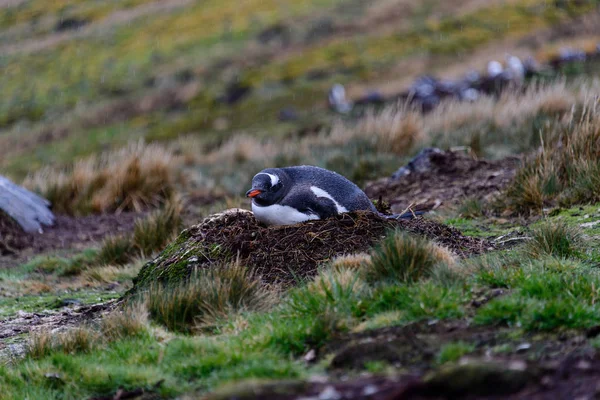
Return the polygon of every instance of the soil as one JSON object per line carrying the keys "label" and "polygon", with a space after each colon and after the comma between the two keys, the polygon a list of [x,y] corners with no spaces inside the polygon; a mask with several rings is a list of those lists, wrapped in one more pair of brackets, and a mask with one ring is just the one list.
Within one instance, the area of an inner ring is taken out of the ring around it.
{"label": "soil", "polygon": [[370,183],[365,189],[366,194],[371,198],[377,199],[381,197],[385,201],[389,203],[393,212],[398,213],[412,206],[413,210],[431,210],[443,206],[456,205],[467,198],[490,199],[509,184],[520,164],[520,159],[515,157],[496,161],[479,160],[465,154],[454,152],[445,152],[431,155],[431,168],[425,172],[414,172],[397,179],[389,178],[383,178]]}
{"label": "soil", "polygon": [[91,305],[72,308],[65,307],[58,311],[47,311],[31,313],[21,311],[14,316],[0,321],[0,362],[10,358],[20,356],[25,350],[25,344],[23,340],[18,340],[11,344],[9,339],[25,334],[29,334],[35,332],[54,332],[97,320],[103,315],[115,308],[116,304],[115,300],[107,302]]}
{"label": "soil", "polygon": [[0,268],[12,267],[35,255],[52,250],[80,250],[94,245],[109,235],[118,235],[133,231],[135,220],[145,215],[144,213],[124,212],[119,214],[110,214],[94,215],[82,217],[56,216],[55,226],[46,228],[42,234],[27,234],[10,218],[0,216]]}
{"label": "soil", "polygon": [[0,211],[0,256],[12,254],[17,254],[19,250],[22,250],[30,245],[30,236],[25,233],[15,220],[14,220],[4,213]]}
{"label": "soil", "polygon": [[[324,354],[332,354],[328,377],[307,382],[284,383],[272,386],[248,387],[241,386],[226,395],[214,395],[211,399],[264,399],[268,400],[299,399],[360,399],[383,400],[424,399],[496,399],[501,398],[524,399],[593,398],[599,394],[600,362],[594,349],[585,346],[585,337],[576,335],[554,338],[529,336],[517,338],[509,334],[509,328],[472,326],[467,321],[422,321],[399,327],[392,327],[352,334],[339,338],[318,352]],[[440,366],[436,357],[442,345],[460,341],[474,344],[475,350],[458,362]],[[363,372],[366,363],[381,361],[393,365],[398,375],[380,376]],[[501,344],[506,350],[493,353],[492,348]]]}
{"label": "soil", "polygon": [[360,212],[346,213],[324,220],[317,220],[289,226],[271,227],[262,226],[249,211],[236,209],[206,218],[202,223],[182,232],[179,238],[156,259],[143,267],[136,282],[136,286],[143,286],[159,279],[173,283],[186,279],[198,268],[211,268],[236,259],[259,274],[267,283],[291,284],[301,278],[311,277],[316,273],[318,265],[336,256],[367,251],[385,236],[390,229],[398,229],[427,237],[448,248],[461,257],[479,254],[494,248],[489,241],[464,236],[457,230],[442,224],[422,218],[407,220],[388,219],[372,212]]}

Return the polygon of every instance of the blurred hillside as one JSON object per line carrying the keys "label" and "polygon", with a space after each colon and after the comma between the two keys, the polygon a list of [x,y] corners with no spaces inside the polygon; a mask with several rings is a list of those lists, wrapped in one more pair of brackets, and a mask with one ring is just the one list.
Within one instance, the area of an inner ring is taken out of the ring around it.
{"label": "blurred hillside", "polygon": [[337,117],[327,109],[327,92],[334,83],[343,83],[352,99],[373,91],[388,96],[406,89],[419,75],[430,74],[446,78],[459,77],[471,70],[483,70],[490,59],[503,60],[507,53],[544,61],[566,47],[588,49],[600,41],[600,20],[596,1],[508,1],[454,0],[450,1],[364,0],[247,0],[242,3],[228,0],[173,0],[77,1],[10,0],[0,2],[0,89],[0,171],[17,181],[43,166],[67,166],[76,158],[119,147],[144,137],[147,141],[171,141],[184,136],[192,137],[201,150],[212,149],[239,133],[258,138],[272,137],[287,138],[327,129]]}

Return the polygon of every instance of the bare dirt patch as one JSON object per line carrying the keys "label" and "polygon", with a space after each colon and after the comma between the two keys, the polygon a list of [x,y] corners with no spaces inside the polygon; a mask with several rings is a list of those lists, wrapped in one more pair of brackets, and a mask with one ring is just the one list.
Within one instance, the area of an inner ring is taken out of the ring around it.
{"label": "bare dirt patch", "polygon": [[154,260],[143,267],[137,279],[137,288],[158,281],[174,283],[185,279],[198,268],[208,268],[238,259],[249,268],[254,269],[266,282],[290,284],[300,278],[312,277],[316,272],[318,265],[338,255],[367,251],[392,229],[400,229],[430,238],[463,257],[481,253],[494,247],[487,241],[464,236],[458,230],[427,219],[401,220],[387,219],[375,213],[365,212],[344,213],[336,217],[289,226],[273,227],[261,226],[250,211],[236,209],[207,218],[202,223],[182,232],[179,238]]}
{"label": "bare dirt patch", "polygon": [[498,161],[481,160],[456,152],[445,152],[431,155],[431,167],[425,172],[414,172],[397,179],[389,178],[383,178],[369,184],[364,190],[370,198],[381,198],[390,204],[392,211],[401,212],[411,205],[417,210],[429,210],[437,208],[443,205],[454,205],[468,198],[488,199],[498,193],[511,182],[520,163],[519,158],[509,158]]}
{"label": "bare dirt patch", "polygon": [[23,339],[12,343],[8,340],[17,336],[30,334],[34,332],[53,332],[66,329],[95,321],[116,307],[116,301],[110,301],[108,302],[86,306],[71,308],[66,307],[58,311],[27,312],[19,311],[15,316],[0,320],[0,362],[6,361],[6,358],[18,356],[25,351]]}
{"label": "bare dirt patch", "polygon": [[57,216],[54,226],[47,228],[40,234],[28,234],[24,232],[8,217],[3,218],[0,216],[0,262],[0,268],[14,266],[34,255],[53,250],[66,250],[73,251],[80,250],[96,245],[108,235],[116,235],[128,233],[133,231],[135,220],[146,214],[131,212],[125,212],[118,214],[106,214],[81,217]]}

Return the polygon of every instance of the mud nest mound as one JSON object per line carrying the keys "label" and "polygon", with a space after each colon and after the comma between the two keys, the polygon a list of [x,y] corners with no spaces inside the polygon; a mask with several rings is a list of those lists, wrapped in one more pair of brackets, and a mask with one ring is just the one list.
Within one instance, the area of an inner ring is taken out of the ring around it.
{"label": "mud nest mound", "polygon": [[4,212],[0,211],[0,255],[10,255],[15,254],[21,250],[30,246],[32,242],[32,236],[23,231],[23,230],[15,220],[10,217]]}
{"label": "mud nest mound", "polygon": [[187,279],[196,269],[216,267],[236,259],[259,274],[265,282],[289,284],[300,278],[313,276],[316,272],[318,265],[338,255],[367,251],[391,229],[399,229],[425,236],[446,247],[463,257],[484,252],[492,248],[490,242],[464,236],[456,229],[422,218],[411,220],[390,220],[372,212],[346,213],[329,219],[312,221],[292,226],[265,227],[258,223],[251,212],[243,210],[231,210],[205,219],[202,223],[186,230],[154,260],[144,266],[135,281],[134,291],[155,282],[174,283]]}
{"label": "mud nest mound", "polygon": [[448,151],[441,151],[427,154],[426,159],[420,158],[416,167],[410,164],[404,168],[408,174],[395,178],[383,178],[371,183],[364,190],[370,198],[381,198],[389,203],[393,212],[400,212],[412,204],[413,210],[428,210],[436,208],[442,205],[450,205],[458,203],[466,198],[476,198],[486,200],[497,194],[511,182],[516,170],[520,164],[520,160],[515,157],[507,158],[497,161],[491,161],[476,159],[463,153]]}

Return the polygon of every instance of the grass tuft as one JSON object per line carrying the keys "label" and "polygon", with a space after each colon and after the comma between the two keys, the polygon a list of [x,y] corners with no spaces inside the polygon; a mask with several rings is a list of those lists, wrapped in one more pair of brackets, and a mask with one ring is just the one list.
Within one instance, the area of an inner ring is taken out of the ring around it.
{"label": "grass tuft", "polygon": [[339,256],[332,259],[328,267],[335,271],[351,270],[358,271],[366,267],[371,261],[371,255],[364,253],[359,253],[353,254]]}
{"label": "grass tuft", "polygon": [[440,350],[438,356],[438,363],[441,364],[458,361],[463,356],[473,352],[475,349],[475,345],[471,344],[460,341],[458,342],[445,344]]}
{"label": "grass tuft", "polygon": [[98,333],[87,327],[80,327],[67,330],[58,334],[47,331],[38,332],[31,335],[27,347],[26,353],[28,357],[35,359],[43,358],[57,351],[67,354],[71,354],[83,352],[87,352],[94,349],[100,343],[100,337]]}
{"label": "grass tuft", "polygon": [[104,340],[111,341],[138,336],[148,331],[149,316],[146,306],[142,301],[129,306],[123,310],[116,310],[104,317],[100,324],[100,331]]}
{"label": "grass tuft", "polygon": [[568,225],[564,222],[556,221],[551,222],[549,221],[541,224],[532,231],[532,240],[526,244],[526,251],[532,258],[539,258],[543,256],[548,255],[560,258],[578,257],[581,247],[582,239],[580,231],[575,227]]}
{"label": "grass tuft", "polygon": [[148,309],[152,318],[173,331],[186,332],[191,332],[210,328],[230,314],[242,311],[263,310],[273,303],[274,296],[253,273],[244,266],[237,263],[229,265],[217,266],[209,270],[201,270],[187,282],[177,286],[157,285],[151,287],[147,293],[146,298]]}
{"label": "grass tuft", "polygon": [[124,265],[130,262],[137,257],[146,257],[157,251],[162,249],[178,234],[182,224],[181,215],[181,204],[177,198],[169,201],[163,209],[154,212],[144,219],[138,219],[135,223],[134,231],[132,237],[120,236],[109,236],[103,242],[98,257],[98,261],[105,265]]}
{"label": "grass tuft", "polygon": [[458,215],[463,218],[470,219],[480,217],[484,215],[484,205],[481,199],[474,198],[470,198],[464,200],[460,205],[458,209]]}
{"label": "grass tuft", "polygon": [[402,232],[396,231],[385,238],[373,251],[370,265],[366,269],[366,275],[370,282],[384,281],[400,283],[415,282],[431,275],[435,265],[441,263],[454,264],[454,257],[448,250],[429,241],[429,240]]}
{"label": "grass tuft", "polygon": [[50,332],[44,331],[36,332],[30,334],[28,342],[26,346],[26,353],[30,358],[34,359],[38,359],[42,358],[46,356],[52,352],[54,348],[53,341],[53,337]]}
{"label": "grass tuft", "polygon": [[79,215],[108,212],[139,211],[160,206],[175,193],[177,180],[177,163],[173,154],[167,149],[156,144],[147,145],[139,141],[122,149],[77,162],[69,170],[59,170],[47,168],[30,175],[24,182],[25,186],[40,193],[52,203],[53,210],[58,214]]}
{"label": "grass tuft", "polygon": [[125,265],[130,261],[134,248],[131,238],[124,236],[107,236],[102,243],[101,249],[98,255],[98,260],[101,264],[108,265]]}
{"label": "grass tuft", "polygon": [[100,339],[98,333],[91,329],[86,327],[81,327],[69,330],[59,335],[57,339],[57,345],[60,350],[67,354],[77,353],[90,351],[96,347]]}
{"label": "grass tuft", "polygon": [[177,200],[173,200],[168,202],[164,208],[151,214],[149,217],[136,221],[133,236],[133,244],[139,254],[143,256],[147,256],[158,250],[162,249],[179,232],[182,223],[181,216],[181,203]]}
{"label": "grass tuft", "polygon": [[600,114],[595,103],[582,109],[580,113],[572,113],[567,123],[555,124],[546,141],[542,143],[542,151],[527,161],[517,173],[513,181],[506,190],[500,206],[509,211],[520,214],[539,214],[544,207],[556,205],[571,206],[576,204],[600,202]]}

